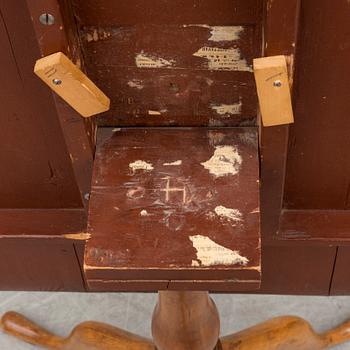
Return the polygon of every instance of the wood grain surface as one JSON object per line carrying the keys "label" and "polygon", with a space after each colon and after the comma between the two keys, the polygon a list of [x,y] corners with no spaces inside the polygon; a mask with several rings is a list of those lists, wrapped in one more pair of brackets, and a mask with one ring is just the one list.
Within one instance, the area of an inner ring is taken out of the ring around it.
{"label": "wood grain surface", "polygon": [[259,191],[256,130],[251,128],[211,129],[160,129],[106,129],[101,132],[101,141],[97,149],[91,195],[88,230],[91,236],[87,244],[85,259],[85,270],[88,280],[189,280],[212,280],[249,281],[258,284],[260,277]]}
{"label": "wood grain surface", "polygon": [[108,126],[225,126],[256,125],[257,100],[252,69],[252,58],[260,56],[262,37],[261,31],[262,15],[262,1],[258,0],[243,1],[213,0],[199,1],[195,0],[175,2],[159,0],[153,1],[151,7],[145,0],[136,0],[123,4],[116,4],[101,0],[97,2],[75,0],[73,5],[80,34],[88,76],[111,98],[111,110],[98,118],[99,125]]}

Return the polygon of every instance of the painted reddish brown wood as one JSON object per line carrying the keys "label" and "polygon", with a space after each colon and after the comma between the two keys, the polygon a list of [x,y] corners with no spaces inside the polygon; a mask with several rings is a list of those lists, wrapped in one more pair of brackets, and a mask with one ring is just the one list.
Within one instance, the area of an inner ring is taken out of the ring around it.
{"label": "painted reddish brown wood", "polygon": [[350,183],[349,179],[350,161],[347,152],[350,146],[349,132],[350,124],[348,113],[350,109],[350,103],[348,91],[348,79],[350,72],[349,60],[350,56],[348,25],[350,18],[349,3],[345,0],[340,0],[333,2],[323,0],[316,3],[310,2],[302,2],[303,29],[300,36],[299,61],[297,65],[296,92],[296,123],[291,129],[291,136],[289,146],[286,183],[285,207],[291,209],[350,209],[349,193]]}
{"label": "painted reddish brown wood", "polygon": [[[245,1],[211,0],[201,1],[187,1],[180,4],[167,1],[154,1],[150,7],[146,2],[138,0],[118,5],[117,10],[114,3],[103,1],[95,3],[76,1],[75,11],[83,45],[85,61],[88,74],[111,98],[111,110],[101,115],[98,124],[108,126],[209,126],[223,126],[256,125],[256,113],[257,103],[255,86],[252,71],[252,59],[260,54],[261,44],[262,1],[258,0]],[[142,18],[138,17],[137,12],[142,9]],[[210,20],[205,11],[211,10]],[[157,14],[157,19],[151,19],[153,14]],[[243,12],[251,14],[248,19]],[[171,14],[172,19],[164,20]],[[162,12],[163,7],[168,9]]]}
{"label": "painted reddish brown wood", "polygon": [[309,246],[288,244],[284,246],[279,245],[273,246],[263,246],[262,253],[262,282],[260,292],[263,293],[288,294],[295,295],[328,295],[331,282],[336,253],[336,247]]}
{"label": "painted reddish brown wood", "polygon": [[76,233],[81,232],[86,228],[86,222],[87,218],[86,211],[82,208],[78,209],[0,209],[0,236],[40,236],[59,235]]}
{"label": "painted reddish brown wood", "polygon": [[350,275],[349,271],[350,261],[350,247],[346,246],[347,247],[338,247],[336,260],[335,263],[334,271],[330,293],[332,295],[349,295],[350,289]]}
{"label": "painted reddish brown wood", "polygon": [[[261,179],[262,183],[261,190],[262,223],[262,234],[263,240],[267,243],[271,241],[278,230],[279,221],[281,213],[284,193],[285,170],[287,155],[288,131],[290,126],[274,126],[276,127],[261,128]],[[296,49],[299,24],[299,12],[300,0],[272,0],[266,1],[264,31],[264,56],[285,55],[295,58],[295,49]],[[289,79],[293,79],[292,71]]]}
{"label": "painted reddish brown wood", "polygon": [[148,0],[132,0],[128,2],[117,3],[106,0],[71,0],[76,8],[76,13],[80,13],[78,18],[84,25],[92,25],[105,26],[118,24],[121,25],[128,25],[137,23],[144,24],[202,24],[209,23],[215,25],[230,25],[234,22],[253,24],[257,22],[261,15],[259,8],[260,0],[201,0],[179,0],[175,2],[164,0],[154,0],[151,7]]}
{"label": "painted reddish brown wood", "polygon": [[85,271],[88,280],[222,280],[260,283],[259,195],[256,129],[245,128],[217,129],[163,129],[118,129],[114,132],[109,129],[104,130],[96,155],[91,195],[88,232],[92,234],[87,244],[85,259]]}
{"label": "painted reddish brown wood", "polygon": [[72,240],[67,240],[57,237],[45,238],[0,238],[0,290],[19,290],[48,291],[84,291],[84,286],[83,279],[74,248]]}
{"label": "painted reddish brown wood", "polygon": [[[1,163],[0,178],[0,208],[75,208],[82,207],[82,200],[75,180],[71,162],[52,99],[49,93],[33,75],[32,70],[35,60],[40,55],[25,0],[15,2],[1,1],[0,6],[2,22],[2,47],[10,49],[10,53],[4,53],[5,57],[11,55],[12,59],[7,61],[10,65],[1,65],[1,76],[8,77],[7,81],[18,84],[15,90],[12,83],[0,85],[1,121],[2,119],[0,159]],[[7,71],[12,72],[13,76],[9,77]]]}
{"label": "painted reddish brown wood", "polygon": [[[58,52],[63,52],[79,67],[84,71],[84,63],[82,55],[78,33],[71,6],[70,0],[42,0],[32,1],[28,0],[27,3],[40,52],[42,57]],[[82,119],[80,115],[64,101],[56,95],[51,93],[65,140],[70,156],[75,177],[79,187],[82,200],[85,206],[87,205],[86,195],[89,191],[92,171],[93,154],[95,146],[95,123],[93,118]],[[54,18],[54,23],[51,25],[43,25],[38,18],[44,13],[51,14]],[[36,56],[36,61],[41,56]]]}
{"label": "painted reddish brown wood", "polygon": [[350,243],[350,234],[349,230],[350,226],[350,212],[346,210],[284,210],[282,213],[280,226],[278,234],[276,238],[280,240],[311,242],[323,243],[327,245],[331,243],[346,244]]}
{"label": "painted reddish brown wood", "polygon": [[[220,280],[198,280],[196,272],[195,271],[191,273],[193,279],[183,280],[179,280],[173,279],[169,280],[127,280],[89,279],[88,286],[89,290],[93,291],[106,292],[120,291],[131,292],[149,292],[161,290],[180,291],[188,291],[193,289],[195,283],[195,291],[226,292],[250,292],[259,288],[260,284],[260,280],[242,280],[240,281],[236,279],[230,280],[229,278]],[[273,286],[270,286],[270,290],[273,291]]]}

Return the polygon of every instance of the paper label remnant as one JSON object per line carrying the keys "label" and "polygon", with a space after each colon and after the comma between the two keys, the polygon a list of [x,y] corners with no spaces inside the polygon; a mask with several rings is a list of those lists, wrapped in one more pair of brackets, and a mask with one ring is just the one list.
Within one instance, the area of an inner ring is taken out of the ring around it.
{"label": "paper label remnant", "polygon": [[129,81],[127,84],[129,87],[139,89],[137,90],[142,90],[144,87],[144,85],[143,85],[141,80],[134,79],[134,80]]}
{"label": "paper label remnant", "polygon": [[153,110],[148,110],[148,115],[155,116],[160,116],[161,114],[161,112]]}
{"label": "paper label remnant", "polygon": [[224,145],[225,146],[220,145],[215,147],[214,155],[206,162],[201,163],[205,169],[208,169],[210,173],[217,177],[228,175],[234,175],[238,173],[240,169],[242,163],[242,159],[236,147],[232,146]]}
{"label": "paper label remnant", "polygon": [[149,171],[154,169],[152,164],[141,160],[138,160],[134,162],[129,164],[129,168],[131,168],[134,173],[137,170],[144,170]]}
{"label": "paper label remnant", "polygon": [[173,59],[170,61],[162,58],[151,55],[146,54],[142,51],[141,53],[137,55],[135,60],[136,62],[136,66],[139,68],[154,68],[171,67],[174,63]]}
{"label": "paper label remnant", "polygon": [[234,251],[226,248],[216,243],[209,238],[201,235],[189,236],[189,238],[192,242],[194,247],[197,251],[197,260],[199,261],[193,260],[192,262],[192,266],[198,266],[198,262],[201,266],[226,265],[234,265],[236,264],[245,265],[249,262],[248,258],[241,255],[239,251]]}
{"label": "paper label remnant", "polygon": [[93,28],[95,29],[92,29],[88,32],[87,32],[85,37],[88,43],[89,42],[95,41],[94,42],[101,40],[106,40],[111,37],[111,33],[101,29],[97,30],[99,29]]}
{"label": "paper label remnant", "polygon": [[235,41],[239,40],[240,36],[244,29],[242,26],[215,26],[211,27],[211,35],[209,39],[211,41],[217,42],[228,41]]}
{"label": "paper label remnant", "polygon": [[236,223],[242,221],[242,216],[241,212],[237,209],[227,208],[223,206],[217,206],[214,211],[220,218],[228,221]]}
{"label": "paper label remnant", "polygon": [[214,47],[203,47],[193,54],[194,56],[199,57],[206,58],[208,62],[208,68],[211,70],[218,70],[241,71],[247,71],[251,72],[253,71],[252,67],[248,65],[246,60],[241,58],[241,51],[237,48],[227,48],[229,49]]}
{"label": "paper label remnant", "polygon": [[163,163],[164,166],[177,166],[182,165],[182,160],[178,160],[173,162],[167,163]]}
{"label": "paper label remnant", "polygon": [[237,115],[241,113],[242,106],[242,102],[240,101],[239,103],[231,104],[212,105],[211,108],[216,111],[217,114],[222,115]]}

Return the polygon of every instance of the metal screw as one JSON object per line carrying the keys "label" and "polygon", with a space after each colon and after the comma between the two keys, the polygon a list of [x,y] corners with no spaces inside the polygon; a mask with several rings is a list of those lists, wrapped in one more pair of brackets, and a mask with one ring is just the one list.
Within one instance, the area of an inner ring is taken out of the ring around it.
{"label": "metal screw", "polygon": [[55,20],[54,16],[48,13],[44,13],[39,16],[39,21],[44,25],[53,25],[55,21]]}
{"label": "metal screw", "polygon": [[59,79],[54,79],[52,80],[53,84],[58,85],[59,85],[63,82]]}
{"label": "metal screw", "polygon": [[274,86],[275,87],[281,87],[282,86],[282,82],[280,80],[276,80],[276,82],[275,80],[273,84]]}

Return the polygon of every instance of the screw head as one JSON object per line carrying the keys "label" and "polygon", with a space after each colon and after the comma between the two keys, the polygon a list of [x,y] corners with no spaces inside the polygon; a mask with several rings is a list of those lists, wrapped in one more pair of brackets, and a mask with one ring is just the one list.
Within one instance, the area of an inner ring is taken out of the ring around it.
{"label": "screw head", "polygon": [[275,80],[273,84],[274,86],[275,87],[281,87],[282,86],[282,82],[280,80],[276,80],[276,82]]}
{"label": "screw head", "polygon": [[62,81],[59,79],[54,79],[52,80],[53,84],[58,85],[62,84]]}
{"label": "screw head", "polygon": [[55,20],[54,16],[48,13],[44,13],[39,16],[39,22],[40,20],[41,24],[46,25],[53,25],[55,21]]}

